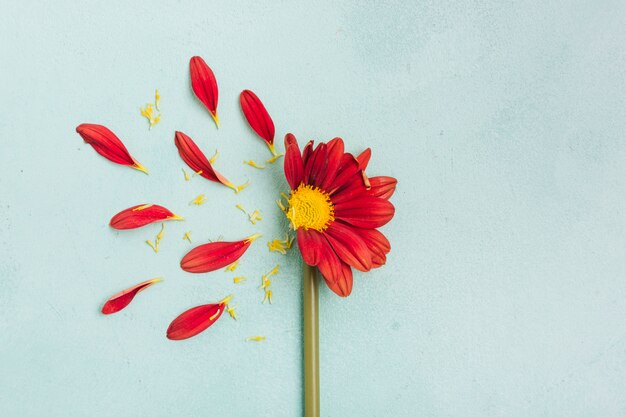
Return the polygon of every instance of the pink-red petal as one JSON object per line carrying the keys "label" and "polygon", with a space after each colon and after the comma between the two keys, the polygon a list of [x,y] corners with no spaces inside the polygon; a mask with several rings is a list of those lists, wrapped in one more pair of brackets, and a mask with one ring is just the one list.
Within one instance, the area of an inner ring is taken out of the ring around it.
{"label": "pink-red petal", "polygon": [[232,183],[213,168],[209,161],[204,154],[190,137],[184,133],[176,130],[175,135],[175,144],[183,161],[195,172],[206,179],[223,184],[232,188]]}
{"label": "pink-red petal", "polygon": [[190,309],[184,312],[172,321],[167,330],[166,335],[169,340],[184,340],[201,333],[217,321],[221,316],[225,308],[225,304],[217,303],[211,304],[201,305]]}
{"label": "pink-red petal", "polygon": [[195,56],[190,59],[190,74],[192,89],[197,98],[201,101],[210,113],[216,124],[219,128],[219,119],[217,114],[218,98],[218,88],[215,76],[211,69],[202,58],[198,56]]}
{"label": "pink-red petal", "polygon": [[287,133],[284,140],[285,144],[284,171],[287,181],[291,189],[296,189],[300,184],[303,181],[304,171],[302,156],[300,152],[296,137],[292,133]]}
{"label": "pink-red petal", "polygon": [[381,232],[375,229],[365,229],[357,228],[356,231],[365,243],[371,252],[373,269],[379,267],[386,263],[386,254],[390,253],[391,247],[389,241]]}
{"label": "pink-red petal", "polygon": [[138,293],[161,280],[159,277],[146,281],[124,290],[110,297],[105,303],[102,308],[102,313],[106,315],[115,313],[123,309],[130,304],[130,303]]}
{"label": "pink-red petal", "polygon": [[371,187],[368,192],[369,195],[385,199],[389,199],[394,193],[396,189],[397,184],[397,180],[395,178],[386,176],[378,176],[369,178],[370,183]]}
{"label": "pink-red petal", "polygon": [[335,204],[334,209],[335,218],[343,221],[357,227],[374,229],[383,226],[393,218],[395,211],[394,206],[387,200],[375,197],[368,196],[364,196],[351,200],[345,201],[339,204]]}
{"label": "pink-red petal", "polygon": [[156,222],[171,220],[181,220],[181,217],[173,213],[168,209],[162,206],[154,204],[141,204],[123,210],[112,217],[110,221],[110,227],[120,230],[132,229],[137,228]]}
{"label": "pink-red petal", "polygon": [[340,259],[330,246],[329,243],[325,250],[322,252],[318,267],[328,286],[335,293],[343,297],[347,297],[351,293],[353,280],[352,271],[350,267]]}
{"label": "pink-red petal", "polygon": [[304,262],[309,265],[315,266],[320,262],[322,251],[327,249],[328,243],[322,234],[315,230],[306,230],[301,228],[297,230],[297,242]]}
{"label": "pink-red petal", "polygon": [[354,227],[348,226],[340,222],[334,221],[324,232],[327,239],[333,249],[340,259],[344,262],[360,271],[366,272],[372,268],[372,259],[370,251],[365,243],[358,234]]}
{"label": "pink-red petal", "polygon": [[319,143],[305,164],[304,181],[308,184],[319,186],[324,177],[324,173],[327,167],[327,145],[324,143]]}
{"label": "pink-red petal", "polygon": [[275,133],[275,129],[273,121],[262,102],[255,93],[250,90],[243,90],[240,95],[240,103],[244,116],[253,130],[270,145],[273,145]]}
{"label": "pink-red petal", "polygon": [[180,263],[181,268],[187,272],[196,273],[201,273],[210,272],[228,266],[236,261],[246,252],[250,245],[259,235],[254,235],[243,240],[232,242],[212,242],[195,247],[184,256]]}
{"label": "pink-red petal", "polygon": [[137,161],[132,157],[127,149],[120,139],[109,129],[102,125],[85,123],[80,125],[76,128],[76,132],[82,137],[84,141],[92,146],[96,152],[111,161],[117,164],[128,166],[147,173],[147,170]]}
{"label": "pink-red petal", "polygon": [[333,182],[337,175],[338,171],[344,151],[344,141],[340,138],[335,138],[327,143],[327,166],[322,177],[318,180],[320,184],[319,187],[323,190],[327,190]]}

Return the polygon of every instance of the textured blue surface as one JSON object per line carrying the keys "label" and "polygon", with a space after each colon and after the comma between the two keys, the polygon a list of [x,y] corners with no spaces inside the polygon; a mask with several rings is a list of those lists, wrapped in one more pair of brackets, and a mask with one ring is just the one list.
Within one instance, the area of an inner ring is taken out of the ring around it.
{"label": "textured blue surface", "polygon": [[[626,9],[624,1],[480,2],[460,1],[314,2],[193,1],[189,2],[6,2],[0,20],[0,416],[298,416],[301,411],[301,293],[299,256],[268,253],[264,240],[254,244],[238,271],[250,279],[237,287],[225,271],[203,276],[182,273],[177,264],[190,245],[180,239],[190,229],[196,243],[219,237],[235,239],[260,231],[277,238],[288,226],[272,202],[286,186],[279,165],[262,172],[240,164],[243,159],[263,160],[268,151],[246,126],[238,106],[238,92],[249,87],[258,93],[275,119],[279,135],[291,130],[302,140],[343,136],[354,153],[370,145],[374,153],[369,173],[397,176],[396,219],[384,229],[394,246],[387,266],[366,275],[357,272],[353,296],[342,300],[323,287],[321,294],[322,407],[324,416],[626,416],[626,137]],[[253,185],[240,195],[197,178],[185,183],[172,137],[176,128],[191,134],[208,154],[221,149],[216,167],[237,183],[249,178]],[[187,307],[219,299],[233,291],[241,320],[224,318],[201,336],[177,344],[164,338],[167,323]],[[160,202],[185,216],[187,221],[168,225],[159,255],[142,243],[158,233],[158,225],[123,233],[108,229],[108,218],[123,208],[143,202]],[[80,122],[101,122],[120,134],[133,154],[152,171],[150,176],[109,164],[84,143],[73,130]],[[194,53],[204,56],[219,78],[222,127],[219,132],[189,89],[187,61]],[[98,311],[108,295],[156,275],[166,280],[143,293],[122,313],[105,318]],[[163,122],[150,132],[137,110],[152,99],[154,87],[162,91]],[[260,275],[279,262],[282,273],[273,280],[274,305],[261,305]],[[262,210],[264,221],[253,227],[233,205]],[[208,203],[199,207],[187,205],[198,194],[207,193]],[[246,336],[267,335],[264,343],[245,342]]]}

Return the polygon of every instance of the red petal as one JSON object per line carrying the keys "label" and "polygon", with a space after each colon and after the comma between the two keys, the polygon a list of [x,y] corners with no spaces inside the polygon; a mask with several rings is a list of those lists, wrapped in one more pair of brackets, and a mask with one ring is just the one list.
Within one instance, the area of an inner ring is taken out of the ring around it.
{"label": "red petal", "polygon": [[356,157],[357,161],[359,164],[359,169],[363,171],[365,171],[371,157],[371,153],[372,153],[370,148],[365,149],[360,155]]}
{"label": "red petal", "polygon": [[184,256],[180,263],[182,269],[188,272],[195,273],[203,273],[213,271],[230,265],[242,256],[250,246],[251,242],[261,235],[254,235],[243,240],[232,242],[213,242],[198,246],[193,249]]}
{"label": "red petal", "polygon": [[323,250],[325,250],[328,245],[328,243],[322,234],[315,230],[306,230],[301,228],[297,230],[297,240],[299,248],[305,263],[312,266],[316,266],[319,262]]}
{"label": "red petal", "polygon": [[204,105],[210,113],[219,128],[219,120],[217,115],[218,95],[218,88],[215,76],[211,69],[202,58],[198,56],[195,56],[190,59],[190,69],[191,83],[193,91],[198,98]]}
{"label": "red petal", "polygon": [[365,243],[354,228],[339,222],[334,222],[325,230],[325,235],[333,249],[342,261],[355,268],[364,272],[369,271],[372,267],[372,260],[370,251]]}
{"label": "red petal", "polygon": [[134,298],[138,293],[161,280],[160,278],[155,278],[150,280],[143,282],[116,294],[107,300],[102,309],[102,313],[107,315],[115,313],[125,308]]}
{"label": "red petal", "polygon": [[333,204],[339,204],[343,202],[364,196],[369,195],[369,193],[365,186],[361,177],[354,176],[351,181],[345,183],[343,187],[332,196],[332,200]]}
{"label": "red petal", "polygon": [[343,221],[357,227],[374,229],[380,227],[390,221],[394,214],[395,210],[394,206],[387,200],[375,197],[366,196],[343,202],[334,206],[334,212],[335,218]]}
{"label": "red petal", "polygon": [[292,189],[296,189],[303,180],[304,167],[303,164],[302,156],[299,149],[296,137],[293,134],[289,133],[285,137],[285,147],[284,170],[287,181]]}
{"label": "red petal", "polygon": [[331,184],[329,192],[332,195],[338,191],[344,186],[348,183],[352,181],[356,177],[361,178],[358,167],[358,163],[352,154],[348,153],[344,153],[342,157],[339,165],[338,172],[336,177]]}
{"label": "red petal", "polygon": [[337,175],[341,160],[344,153],[344,144],[342,138],[335,138],[327,143],[327,159],[328,157],[327,166],[323,178],[320,179],[320,187],[323,191],[329,188]]}
{"label": "red petal", "polygon": [[156,222],[170,220],[181,220],[182,218],[161,205],[149,204],[144,204],[128,208],[120,212],[111,218],[110,223],[110,227],[120,230],[132,229],[137,228]]}
{"label": "red petal", "polygon": [[104,126],[96,124],[81,124],[76,128],[76,132],[82,137],[85,142],[89,144],[101,155],[113,162],[119,164],[129,166],[147,173],[146,169],[132,157],[125,146],[117,136],[110,130]]}
{"label": "red petal", "polygon": [[368,194],[373,196],[385,199],[389,199],[394,193],[396,188],[397,182],[396,178],[385,176],[380,176],[369,178],[371,187]]}
{"label": "red petal", "polygon": [[219,303],[217,304],[208,304],[195,307],[184,312],[171,322],[166,333],[167,338],[171,340],[183,340],[189,338],[198,334],[205,330],[219,319],[225,309],[225,305]]}
{"label": "red petal", "polygon": [[209,161],[192,139],[187,135],[180,131],[176,131],[175,136],[175,143],[178,149],[179,154],[185,163],[196,173],[200,172],[199,175],[211,181],[217,182],[232,188],[232,183],[215,170],[214,170]]}
{"label": "red petal", "polygon": [[260,99],[251,90],[243,90],[240,95],[240,102],[243,113],[249,124],[254,131],[270,145],[273,145],[275,130],[274,123]]}
{"label": "red petal", "polygon": [[322,251],[322,255],[318,264],[318,268],[323,276],[329,288],[337,294],[343,297],[346,297],[351,293],[353,280],[351,268],[345,263],[341,261],[327,242],[326,249]]}
{"label": "red petal", "polygon": [[304,179],[305,183],[317,186],[321,185],[321,180],[323,180],[323,173],[325,172],[327,165],[327,145],[324,143],[319,143],[305,164],[304,175]]}
{"label": "red petal", "polygon": [[382,233],[375,229],[361,229],[359,228],[354,230],[359,234],[370,250],[372,258],[372,264],[374,268],[382,266],[386,263],[386,256],[391,250],[390,244],[386,237]]}
{"label": "red petal", "polygon": [[314,141],[313,140],[309,140],[305,146],[302,153],[302,157],[304,166],[306,166],[306,164],[311,154],[312,154]]}

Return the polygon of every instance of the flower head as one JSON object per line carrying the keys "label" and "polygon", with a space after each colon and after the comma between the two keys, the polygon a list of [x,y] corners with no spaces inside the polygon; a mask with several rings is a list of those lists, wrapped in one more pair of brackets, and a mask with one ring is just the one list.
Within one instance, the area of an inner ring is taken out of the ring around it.
{"label": "flower head", "polygon": [[382,266],[390,249],[389,242],[377,229],[391,220],[395,211],[394,207],[388,200],[396,186],[396,180],[390,177],[367,178],[365,171],[369,157],[356,159],[352,154],[344,152],[344,144],[342,138],[336,138],[326,143],[320,143],[314,149],[312,140],[307,144],[301,154],[295,135],[287,134],[285,138],[285,175],[291,190],[284,213],[296,231],[298,244],[304,260],[307,264],[318,267],[330,289],[341,296],[348,296],[352,289],[352,268],[363,271]]}

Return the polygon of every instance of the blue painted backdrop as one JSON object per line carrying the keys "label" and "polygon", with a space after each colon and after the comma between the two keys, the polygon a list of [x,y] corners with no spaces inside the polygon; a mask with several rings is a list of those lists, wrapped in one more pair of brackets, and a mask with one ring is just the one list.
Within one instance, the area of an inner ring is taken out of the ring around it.
{"label": "blue painted backdrop", "polygon": [[[267,238],[278,237],[288,227],[273,201],[286,186],[279,165],[260,172],[241,164],[243,159],[261,160],[269,155],[241,117],[237,96],[244,87],[258,92],[274,117],[279,137],[292,130],[302,141],[343,136],[354,153],[369,145],[375,154],[369,172],[398,177],[397,216],[384,230],[394,246],[386,267],[368,274],[357,273],[352,297],[340,300],[324,287],[320,295],[323,416],[626,416],[626,271],[625,4],[620,1],[512,1],[260,2],[256,1],[46,2],[23,1],[3,4],[0,22],[0,416],[298,416],[301,409],[301,266],[298,254],[269,254],[265,239],[254,244],[237,272],[249,278],[237,287],[225,271],[202,276],[183,273],[177,263],[189,247],[181,235],[190,229],[195,243],[217,238],[236,239],[261,230]],[[185,183],[172,138],[176,128],[189,133],[207,153],[222,152],[215,167],[238,183],[250,179],[253,185],[240,195],[197,178]],[[219,299],[234,292],[240,320],[225,317],[200,337],[177,343],[164,339],[168,322],[187,307]],[[107,227],[108,220],[118,210],[144,202],[160,202],[186,217],[186,222],[169,224],[158,255],[143,243],[158,233],[157,225],[119,234]],[[80,122],[101,122],[119,133],[135,156],[151,170],[150,176],[114,165],[96,155],[73,130]],[[219,79],[222,128],[218,130],[189,90],[187,61],[194,54],[203,55]],[[156,275],[166,280],[143,293],[125,312],[107,318],[98,313],[105,298],[130,285]],[[150,132],[137,109],[151,99],[155,87],[162,92],[163,121]],[[261,305],[260,276],[279,262],[282,270],[273,281],[274,305]],[[234,205],[261,210],[264,220],[254,227]],[[209,202],[197,208],[188,202],[205,192]],[[265,343],[245,342],[246,336],[267,335]]]}

